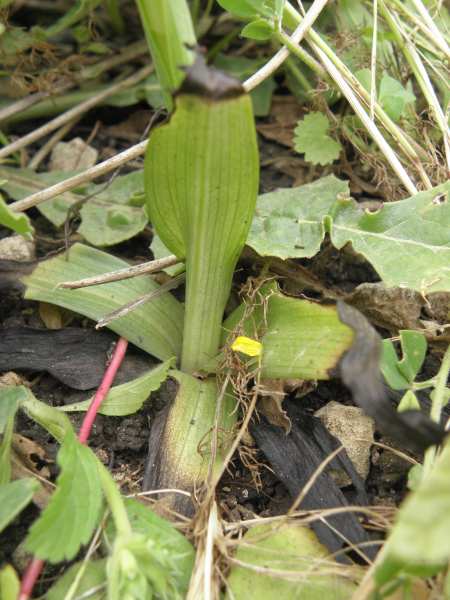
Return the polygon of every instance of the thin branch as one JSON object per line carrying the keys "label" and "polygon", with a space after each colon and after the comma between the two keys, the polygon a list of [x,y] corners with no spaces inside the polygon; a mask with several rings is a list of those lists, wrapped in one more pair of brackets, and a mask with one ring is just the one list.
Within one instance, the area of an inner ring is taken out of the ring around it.
{"label": "thin branch", "polygon": [[60,82],[55,85],[52,90],[36,92],[18,100],[0,110],[0,122],[9,119],[18,113],[22,113],[28,108],[45,99],[50,97],[54,98],[59,95],[78,85],[84,81],[97,77],[102,73],[120,65],[126,63],[143,54],[149,51],[145,40],[141,40],[131,45],[117,55],[109,57],[101,61],[83,68],[80,73],[71,74],[74,80],[67,82]]}
{"label": "thin branch", "polygon": [[152,65],[144,67],[129,77],[108,87],[108,88],[93,96],[87,100],[67,111],[26,135],[19,139],[9,144],[0,150],[0,159],[5,158],[11,154],[25,147],[62,126],[81,114],[86,112],[112,95],[135,84],[144,79],[154,70]]}
{"label": "thin branch", "polygon": [[28,167],[30,169],[36,170],[40,164],[46,157],[51,151],[54,147],[75,125],[79,120],[81,116],[75,118],[64,125],[52,135],[48,141],[39,149],[29,162]]}
{"label": "thin branch", "polygon": [[373,0],[373,33],[372,38],[371,61],[371,77],[370,100],[370,117],[374,122],[375,112],[375,106],[377,94],[376,85],[376,73],[377,51],[378,23],[378,4],[377,0]]}
{"label": "thin branch", "polygon": [[[312,44],[314,50],[337,85],[357,115],[361,120],[369,133],[375,142],[380,148],[391,167],[410,194],[413,195],[417,193],[417,189],[395,153],[375,124],[369,117],[354,92],[322,49],[314,44]],[[289,49],[295,54],[298,47],[292,45],[287,35],[282,34],[284,40]]]}
{"label": "thin branch", "polygon": [[112,321],[124,316],[141,306],[155,299],[168,292],[168,291],[177,287],[185,280],[185,274],[183,273],[173,278],[165,284],[161,285],[159,289],[150,292],[140,297],[109,313],[97,322],[96,329],[99,329],[110,324]]}
{"label": "thin branch", "polygon": [[145,262],[140,264],[95,276],[75,281],[62,282],[57,285],[57,288],[76,289],[123,280],[145,274],[160,272],[166,268],[177,264],[181,262],[174,254],[169,256],[151,261]]}
{"label": "thin branch", "polygon": [[[284,46],[260,69],[248,79],[243,84],[244,89],[249,92],[275,72],[289,56],[289,50]],[[295,44],[299,44],[327,4],[328,0],[314,0],[304,18],[295,30],[290,39]],[[305,50],[301,49],[302,54],[302,59],[306,63],[310,62],[310,68],[323,78],[327,78],[327,73]]]}
{"label": "thin branch", "polygon": [[16,212],[21,212],[73,189],[83,184],[93,180],[140,156],[144,154],[149,140],[147,140],[135,145],[111,158],[88,169],[84,172],[69,178],[45,189],[30,195],[23,199],[10,204],[9,208]]}

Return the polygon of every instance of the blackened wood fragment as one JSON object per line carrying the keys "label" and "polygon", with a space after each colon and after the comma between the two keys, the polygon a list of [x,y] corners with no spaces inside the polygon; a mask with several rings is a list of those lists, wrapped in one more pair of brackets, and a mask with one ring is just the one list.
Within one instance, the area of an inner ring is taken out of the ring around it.
{"label": "blackened wood fragment", "polygon": [[[117,337],[112,333],[105,331],[100,332],[93,329],[71,328],[66,328],[58,330],[50,330],[20,327],[0,329],[0,371],[23,370],[38,372],[44,371],[49,373],[66,385],[79,390],[88,390],[97,387],[102,379],[108,359],[108,353]],[[142,374],[150,365],[148,359],[141,359],[145,364],[135,365],[136,361],[129,357],[124,362],[121,368],[123,374],[128,374],[127,380]],[[122,383],[124,378],[119,378],[117,382]]]}
{"label": "blackened wood fragment", "polygon": [[[330,453],[341,444],[328,432],[319,419],[310,416],[296,408],[291,401],[285,405],[292,424],[291,432],[287,435],[282,428],[272,425],[263,417],[251,424],[251,432],[257,444],[273,467],[275,474],[287,488],[293,500],[295,499]],[[334,468],[344,469],[355,484],[357,505],[367,506],[367,498],[362,480],[354,468],[345,451],[341,451],[317,478],[314,484],[303,500],[299,508],[305,510],[317,510],[349,506],[346,498],[330,475],[330,470]],[[370,544],[370,538],[362,526],[356,512],[346,511],[313,522],[311,526],[322,543],[332,552],[339,552],[345,545],[345,540],[356,546],[362,545],[359,550],[368,560],[372,560],[376,553],[376,547]]]}

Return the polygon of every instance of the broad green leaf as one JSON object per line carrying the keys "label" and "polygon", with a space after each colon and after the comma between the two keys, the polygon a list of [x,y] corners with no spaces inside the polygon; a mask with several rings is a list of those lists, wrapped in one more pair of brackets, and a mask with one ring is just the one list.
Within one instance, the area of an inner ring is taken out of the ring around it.
{"label": "broad green leaf", "polygon": [[443,565],[447,564],[450,558],[450,511],[448,510],[450,494],[450,445],[447,441],[430,474],[423,479],[416,490],[407,497],[397,514],[396,520],[385,547],[384,560],[375,572],[375,577],[378,584],[383,584],[397,572],[405,571],[416,574],[428,571],[434,571]]}
{"label": "broad green leaf", "polygon": [[32,235],[33,229],[27,216],[23,213],[16,213],[11,210],[0,195],[0,226],[4,226],[22,235]]}
{"label": "broad green leaf", "polygon": [[87,597],[90,600],[106,600],[106,559],[93,560],[91,559],[86,562],[81,561],[74,564],[63,574],[49,590],[45,596],[45,600],[61,600],[65,599],[81,570],[83,570],[83,574],[79,580],[74,598],[78,598],[91,591],[97,589],[94,593],[90,593]]}
{"label": "broad green leaf", "polygon": [[0,571],[0,598],[3,600],[15,600],[19,597],[20,585],[20,581],[14,568],[10,565],[5,565]]}
{"label": "broad green leaf", "polygon": [[164,90],[168,95],[178,90],[186,74],[182,69],[191,65],[194,59],[193,49],[197,42],[188,6],[185,0],[154,0],[150,2],[143,0],[137,0],[137,4],[140,14],[143,27],[160,83]]}
{"label": "broad green leaf", "polygon": [[[26,287],[25,298],[57,304],[96,320],[108,313],[149,292],[159,289],[159,285],[154,282],[150,277],[144,276],[117,282],[75,290],[56,289],[57,284],[64,281],[81,279],[126,267],[126,262],[101,251],[79,244],[70,248],[67,261],[62,255],[39,264],[32,274],[24,279]],[[109,326],[112,330],[161,360],[166,360],[181,353],[181,340],[183,324],[183,307],[171,294],[167,293],[123,317],[112,321]]]}
{"label": "broad green leaf", "polygon": [[[332,243],[339,249],[349,243],[372,264],[386,285],[412,288],[425,293],[450,290],[450,243],[448,233],[450,226],[450,204],[449,199],[450,181],[404,200],[385,204],[379,210],[371,213],[361,208],[350,198],[345,184],[330,176],[306,186],[282,190],[261,196],[258,201],[255,217],[247,243],[262,255],[270,255],[282,258],[309,257],[318,251],[325,232],[330,233]],[[340,184],[342,195],[332,197]],[[327,190],[327,195],[319,192]]]}
{"label": "broad green leaf", "polygon": [[34,494],[40,487],[39,483],[34,478],[25,478],[1,485],[0,486],[0,531],[2,531],[30,502]]}
{"label": "broad green leaf", "polygon": [[263,524],[252,527],[239,542],[235,557],[241,564],[232,566],[227,582],[226,600],[246,600],[252,598],[264,600],[322,600],[348,600],[357,587],[343,574],[339,576],[339,567],[328,555],[327,550],[321,545],[312,531],[306,527],[294,523],[274,526]]}
{"label": "broad green leaf", "polygon": [[405,389],[411,385],[419,372],[425,358],[427,347],[426,339],[422,333],[411,330],[400,330],[400,340],[402,352],[402,360],[398,359],[393,343],[389,340],[383,340],[383,347],[381,363],[381,370],[386,380],[392,388],[398,390]]}
{"label": "broad green leaf", "polygon": [[[252,315],[243,325],[243,333],[250,338],[260,335],[259,341],[262,343],[261,372],[262,377],[272,379],[297,378],[309,380],[326,379],[330,378],[330,369],[334,368],[345,351],[350,348],[353,338],[351,330],[339,320],[335,307],[320,305],[311,301],[292,298],[285,296],[272,286],[265,289],[265,307],[257,306]],[[243,313],[243,306],[239,306],[224,323],[224,336],[227,337],[240,321]]]}
{"label": "broad green leaf", "polygon": [[[119,243],[132,237],[141,232],[147,223],[147,219],[142,205],[136,205],[134,200],[138,194],[143,192],[143,171],[139,170],[116,178],[105,189],[105,184],[92,184],[75,189],[71,192],[67,192],[38,206],[39,211],[56,226],[60,227],[65,223],[69,208],[85,198],[89,198],[80,208],[81,224],[78,231],[91,244],[97,246],[107,246]],[[39,190],[70,177],[74,173],[54,172],[38,174],[29,169],[16,169],[0,167],[0,175],[9,180],[1,186],[16,200],[22,199],[35,191]]]}
{"label": "broad green leaf", "polygon": [[268,40],[272,37],[274,31],[272,25],[265,19],[258,19],[251,22],[244,27],[241,32],[241,36],[247,38],[263,41]]}
{"label": "broad green leaf", "polygon": [[[73,175],[73,172],[53,172],[36,174],[33,170],[25,168],[18,169],[10,167],[0,166],[0,176],[6,180],[1,183],[0,187],[4,190],[15,200],[20,200],[31,194],[44,189],[50,185],[57,183],[66,179]],[[66,219],[68,208],[74,204],[84,196],[76,192],[81,192],[86,188],[77,188],[70,192],[66,192],[38,206],[39,211],[56,226],[62,226]]]}
{"label": "broad green leaf", "polygon": [[[235,56],[219,54],[214,61],[214,66],[227,73],[235,77],[241,81],[245,80],[262,67],[265,61],[258,59],[251,59],[241,56]],[[276,87],[273,77],[269,77],[250,92],[253,105],[253,109],[255,116],[267,116],[270,112],[273,93]]]}
{"label": "broad green leaf", "polygon": [[58,453],[57,460],[61,470],[57,480],[57,485],[48,505],[41,514],[39,518],[32,526],[25,542],[26,549],[37,557],[53,563],[74,558],[82,545],[88,542],[101,517],[102,497],[102,491],[98,474],[97,459],[90,449],[80,444],[73,434],[67,434]]}
{"label": "broad green leaf", "polygon": [[312,257],[318,252],[326,231],[325,224],[325,216],[330,213],[338,198],[348,196],[349,192],[348,183],[331,176],[327,176],[316,181],[296,188],[279,190],[259,196],[247,244],[262,256],[275,256],[283,259],[298,257]]}
{"label": "broad green leaf", "polygon": [[[188,93],[177,95],[175,111],[169,123],[155,130],[150,137],[145,164],[145,178],[148,212],[159,236],[172,253],[186,261],[186,297],[182,360],[182,369],[188,372],[198,371],[217,354],[224,309],[229,295],[234,268],[247,236],[255,205],[258,183],[258,160],[255,128],[250,97],[236,94],[240,91],[238,83],[225,79],[220,97],[200,96]],[[199,61],[193,70],[200,79],[200,87],[208,79],[207,70]]]}
{"label": "broad green leaf", "polygon": [[19,407],[25,396],[24,386],[6,386],[0,388],[0,485],[9,483],[11,475],[11,467],[10,456],[12,439],[14,428],[15,415]]}
{"label": "broad green leaf", "polygon": [[[152,572],[159,563],[162,578],[169,577],[174,593],[179,593],[182,598],[186,594],[194,565],[195,553],[192,544],[168,521],[159,516],[148,507],[133,499],[126,499],[124,502],[133,532],[143,536],[146,546],[150,549],[153,562]],[[113,519],[109,519],[105,533],[107,538],[114,539],[116,535]]]}
{"label": "broad green leaf", "polygon": [[[112,416],[122,416],[131,414],[138,411],[149,397],[151,392],[157,390],[167,377],[169,368],[173,367],[173,360],[168,360],[156,367],[140,377],[124,384],[112,387],[102,404],[98,412],[105,415]],[[86,411],[91,403],[92,398],[85,401],[70,404],[58,409],[65,412]]]}
{"label": "broad green leaf", "polygon": [[329,127],[329,122],[327,118],[323,113],[315,112],[311,112],[299,121],[294,131],[294,147],[297,152],[305,154],[305,160],[314,164],[326,165],[331,163],[338,158],[342,148],[341,144],[328,135]]}

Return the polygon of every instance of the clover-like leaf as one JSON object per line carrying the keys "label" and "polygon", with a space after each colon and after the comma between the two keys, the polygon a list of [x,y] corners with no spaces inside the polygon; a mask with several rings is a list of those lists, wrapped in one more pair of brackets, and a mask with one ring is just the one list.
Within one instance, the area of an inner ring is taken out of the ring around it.
{"label": "clover-like leaf", "polygon": [[402,358],[400,361],[398,358],[392,342],[389,340],[383,340],[383,349],[381,363],[381,369],[384,376],[391,388],[397,390],[406,389],[412,384],[422,365],[426,354],[427,346],[426,340],[422,333],[409,330],[402,330],[400,333],[400,340],[402,352]]}
{"label": "clover-like leaf", "polygon": [[40,558],[53,563],[74,558],[81,546],[88,542],[100,519],[102,502],[102,492],[98,472],[97,459],[90,449],[79,442],[71,432],[66,434],[64,441],[58,453],[57,459],[61,472],[57,480],[57,487],[48,505],[39,518],[32,526],[25,543],[27,550]]}
{"label": "clover-like leaf", "polygon": [[256,19],[248,24],[242,29],[241,34],[242,37],[248,38],[261,41],[267,40],[271,38],[273,33],[273,28],[270,22],[265,19]]}
{"label": "clover-like leaf", "polygon": [[303,120],[299,121],[294,131],[294,146],[296,151],[305,154],[305,159],[314,164],[326,165],[331,163],[338,158],[341,150],[341,144],[328,135],[329,127],[329,122],[326,116],[318,112],[312,112],[305,116]]}

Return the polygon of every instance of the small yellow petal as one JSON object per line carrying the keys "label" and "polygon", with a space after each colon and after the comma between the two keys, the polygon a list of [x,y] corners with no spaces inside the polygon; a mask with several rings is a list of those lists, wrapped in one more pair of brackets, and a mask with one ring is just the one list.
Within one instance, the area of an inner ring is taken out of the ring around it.
{"label": "small yellow petal", "polygon": [[260,356],[262,351],[262,344],[256,340],[243,336],[238,336],[235,340],[231,346],[232,350],[245,354],[252,357]]}

